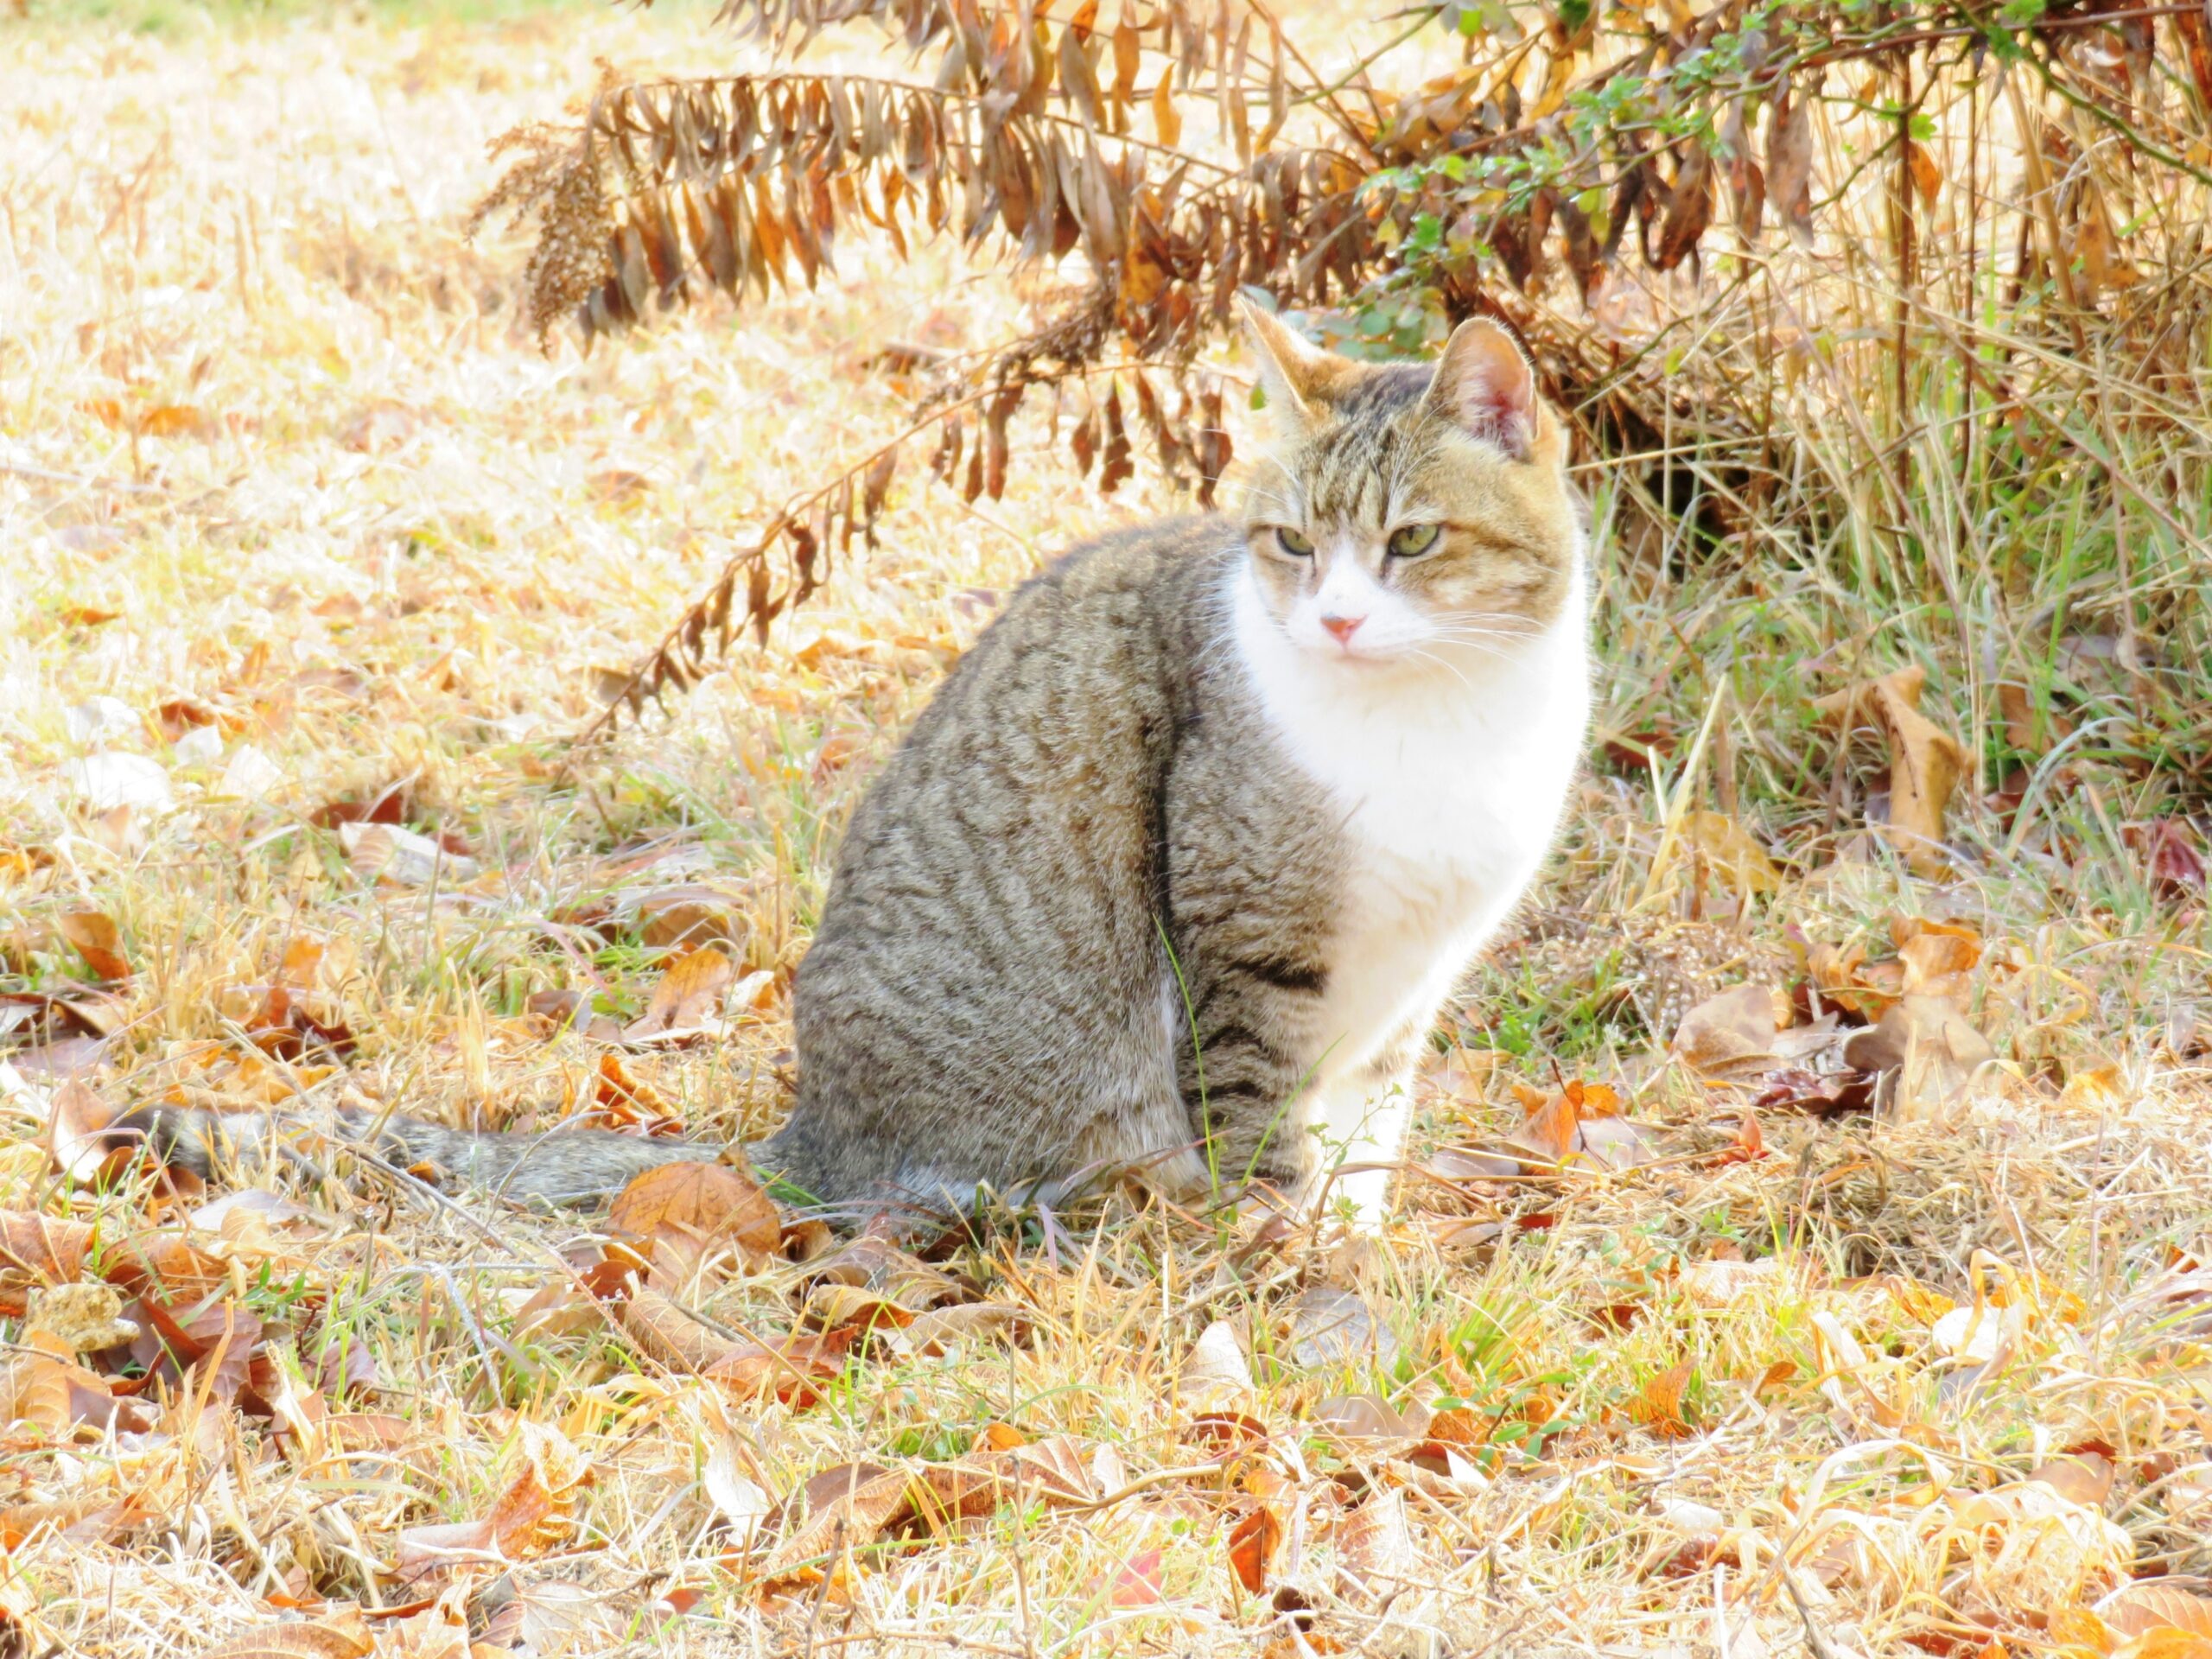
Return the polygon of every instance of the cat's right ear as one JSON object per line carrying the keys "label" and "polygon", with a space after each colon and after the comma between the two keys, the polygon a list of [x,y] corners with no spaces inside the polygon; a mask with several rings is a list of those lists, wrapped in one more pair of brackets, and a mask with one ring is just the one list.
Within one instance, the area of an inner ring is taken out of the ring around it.
{"label": "cat's right ear", "polygon": [[1269,412],[1293,429],[1305,427],[1316,417],[1321,391],[1331,374],[1331,359],[1271,314],[1248,300],[1239,300],[1244,329],[1258,359],[1259,376]]}

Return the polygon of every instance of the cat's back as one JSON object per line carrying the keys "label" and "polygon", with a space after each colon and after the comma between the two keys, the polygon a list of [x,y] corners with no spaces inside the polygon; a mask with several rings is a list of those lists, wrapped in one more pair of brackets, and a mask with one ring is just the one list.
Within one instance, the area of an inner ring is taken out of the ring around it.
{"label": "cat's back", "polygon": [[1134,527],[1077,547],[1025,582],[950,674],[871,788],[852,825],[840,863],[839,887],[861,879],[883,855],[885,840],[912,836],[920,851],[933,822],[1010,835],[1037,828],[1039,815],[1073,812],[1078,827],[1139,783],[1157,762],[1192,657],[1227,623],[1217,601],[1220,572],[1237,546],[1236,531],[1217,517],[1186,517]]}

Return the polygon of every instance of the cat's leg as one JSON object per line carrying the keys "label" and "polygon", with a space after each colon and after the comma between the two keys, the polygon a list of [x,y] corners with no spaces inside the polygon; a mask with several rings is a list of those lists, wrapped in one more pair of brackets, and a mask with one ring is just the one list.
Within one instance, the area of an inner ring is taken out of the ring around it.
{"label": "cat's leg", "polygon": [[1310,1135],[1318,1143],[1319,1168],[1313,1194],[1323,1215],[1346,1215],[1355,1231],[1380,1232],[1387,1221],[1390,1196],[1401,1161],[1410,1109],[1410,1043],[1394,1042],[1378,1057],[1322,1085],[1309,1111]]}

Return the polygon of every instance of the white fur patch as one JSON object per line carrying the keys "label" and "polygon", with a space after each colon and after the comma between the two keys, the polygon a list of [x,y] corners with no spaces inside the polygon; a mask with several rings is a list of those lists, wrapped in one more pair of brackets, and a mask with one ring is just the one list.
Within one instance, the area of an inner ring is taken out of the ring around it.
{"label": "white fur patch", "polygon": [[[1525,891],[1549,847],[1580,757],[1589,709],[1585,579],[1580,557],[1571,594],[1554,624],[1533,638],[1473,646],[1439,645],[1423,657],[1391,662],[1349,660],[1296,644],[1269,615],[1249,565],[1239,565],[1230,594],[1235,646],[1266,715],[1292,760],[1339,802],[1353,848],[1339,934],[1332,944],[1321,1023],[1328,1049],[1309,1090],[1306,1119],[1332,1141],[1351,1142],[1349,1161],[1396,1159],[1404,1107],[1353,1083],[1408,1026],[1422,1036],[1474,956]],[[1376,1182],[1361,1182],[1362,1208],[1376,1202]]]}

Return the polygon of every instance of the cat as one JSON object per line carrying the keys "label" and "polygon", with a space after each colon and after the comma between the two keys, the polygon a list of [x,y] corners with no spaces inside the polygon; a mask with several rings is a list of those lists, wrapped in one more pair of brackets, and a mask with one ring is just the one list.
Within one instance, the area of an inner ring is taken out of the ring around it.
{"label": "cat", "polygon": [[[1243,518],[1179,518],[1109,535],[1071,552],[1027,583],[954,670],[864,796],[840,849],[821,923],[795,982],[798,1099],[785,1125],[747,1154],[838,1218],[964,1209],[982,1191],[1053,1203],[1102,1174],[1129,1173],[1182,1201],[1256,1194],[1379,1227],[1405,1135],[1410,1065],[1459,976],[1529,887],[1555,836],[1588,720],[1587,548],[1563,429],[1512,337],[1486,320],[1461,324],[1434,365],[1358,363],[1320,351],[1256,308],[1246,315],[1274,439],[1247,488]],[[610,1193],[638,1170],[723,1149],[589,1131],[480,1136],[397,1116],[373,1127],[356,1114],[340,1127],[378,1135],[380,1156],[527,1198],[575,1203]],[[187,1163],[244,1121],[183,1125],[174,1113],[152,1138]]]}

